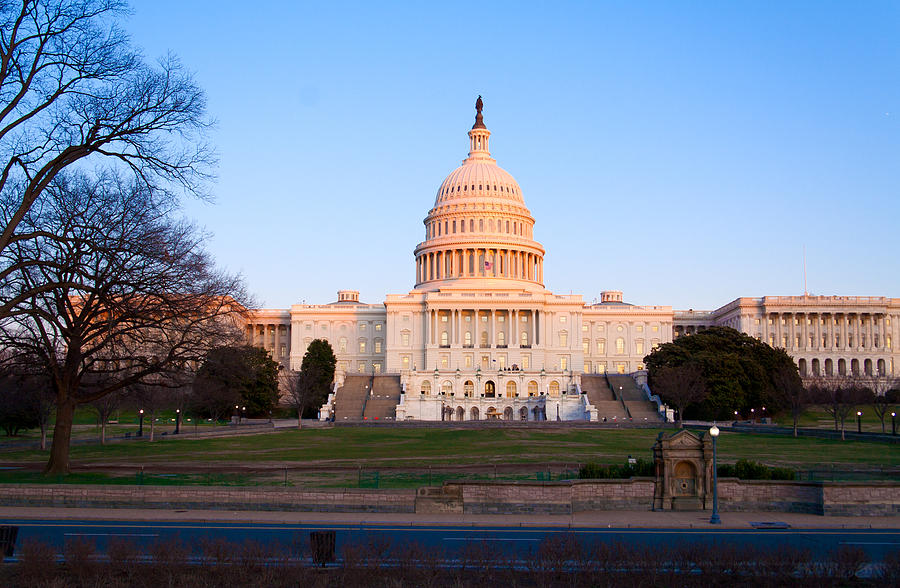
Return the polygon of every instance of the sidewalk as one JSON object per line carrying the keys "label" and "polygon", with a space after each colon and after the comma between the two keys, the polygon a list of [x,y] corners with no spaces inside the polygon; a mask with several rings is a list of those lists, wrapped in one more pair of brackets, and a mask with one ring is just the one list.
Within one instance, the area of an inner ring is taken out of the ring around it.
{"label": "sidewalk", "polygon": [[632,511],[588,512],[571,515],[497,515],[426,514],[281,512],[255,511],[67,508],[0,507],[0,519],[87,520],[110,521],[207,523],[294,524],[358,524],[400,526],[452,526],[469,525],[477,527],[500,526],[505,527],[528,526],[634,529],[652,528],[675,529],[753,529],[752,522],[787,523],[793,529],[900,529],[900,516],[858,517],[834,517],[789,513],[767,512],[721,512],[722,525],[709,525],[710,512]]}

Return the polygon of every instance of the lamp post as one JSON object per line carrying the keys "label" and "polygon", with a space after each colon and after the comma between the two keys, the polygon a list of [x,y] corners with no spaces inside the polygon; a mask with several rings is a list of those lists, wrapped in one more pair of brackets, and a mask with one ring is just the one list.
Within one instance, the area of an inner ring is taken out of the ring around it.
{"label": "lamp post", "polygon": [[861,433],[861,417],[862,413],[861,411],[857,411],[857,417],[858,433]]}
{"label": "lamp post", "polygon": [[896,425],[896,412],[892,412],[891,414],[892,430],[892,435],[896,435],[897,434]]}
{"label": "lamp post", "polygon": [[181,413],[180,409],[176,409],[176,425],[175,429],[174,434],[179,434],[180,430]]}
{"label": "lamp post", "polygon": [[713,444],[713,509],[709,524],[722,524],[718,513],[717,476],[717,448],[716,443],[719,432],[718,427],[714,424],[709,430]]}
{"label": "lamp post", "polygon": [[143,433],[143,424],[144,410],[140,408],[139,413],[139,426],[138,437],[142,437]]}

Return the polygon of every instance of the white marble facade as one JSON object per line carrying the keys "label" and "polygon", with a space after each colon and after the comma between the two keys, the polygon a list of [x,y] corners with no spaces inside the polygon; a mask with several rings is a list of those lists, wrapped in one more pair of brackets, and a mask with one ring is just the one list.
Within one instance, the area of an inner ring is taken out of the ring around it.
{"label": "white marble facade", "polygon": [[349,373],[397,374],[405,392],[397,417],[424,420],[487,418],[488,413],[518,419],[582,420],[589,417],[579,393],[581,373],[632,373],[643,369],[643,358],[657,345],[714,325],[727,325],[774,345],[787,348],[805,375],[899,375],[894,343],[900,336],[900,298],[816,296],[740,298],[714,311],[678,311],[669,306],[637,306],[624,303],[621,291],[604,291],[598,304],[586,304],[579,295],[556,295],[543,287],[543,247],[533,237],[534,220],[526,206],[519,185],[489,154],[490,131],[484,126],[479,107],[469,138],[469,157],[444,180],[425,219],[425,239],[415,247],[415,287],[406,294],[388,295],[382,304],[362,304],[357,291],[339,290],[338,300],[327,305],[296,304],[288,310],[254,310],[247,326],[248,341],[267,349],[284,367],[297,371],[310,340],[327,338],[338,357],[337,384]]}

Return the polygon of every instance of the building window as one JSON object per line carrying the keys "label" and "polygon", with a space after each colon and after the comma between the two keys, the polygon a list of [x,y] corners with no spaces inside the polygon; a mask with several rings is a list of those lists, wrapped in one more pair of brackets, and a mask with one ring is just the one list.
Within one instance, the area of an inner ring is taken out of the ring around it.
{"label": "building window", "polygon": [[621,355],[625,353],[625,342],[624,338],[620,337],[616,339],[616,353]]}
{"label": "building window", "polygon": [[366,325],[365,323],[361,323],[359,326],[360,331],[365,331],[366,329]]}
{"label": "building window", "polygon": [[474,397],[474,385],[471,380],[467,380],[464,384],[464,397]]}
{"label": "building window", "polygon": [[423,380],[422,385],[421,383],[420,391],[422,395],[430,395],[431,391],[431,382],[428,380]]}
{"label": "building window", "polygon": [[756,319],[754,319],[754,324],[758,326],[760,325],[760,319],[758,318]]}
{"label": "building window", "polygon": [[452,384],[449,380],[445,380],[441,385],[441,394],[445,396],[450,396],[452,393]]}
{"label": "building window", "polygon": [[449,335],[447,331],[442,331],[440,337],[440,344],[443,346],[449,346]]}
{"label": "building window", "polygon": [[588,332],[589,328],[588,324],[583,324],[582,327],[582,332]]}
{"label": "building window", "polygon": [[464,366],[467,368],[471,368],[473,364],[473,358],[471,354],[466,354],[464,357]]}
{"label": "building window", "polygon": [[506,345],[505,335],[505,331],[499,331],[497,335],[498,339],[498,344],[501,345]]}
{"label": "building window", "polygon": [[376,339],[374,343],[374,353],[379,354],[382,352],[382,340],[380,339]]}
{"label": "building window", "polygon": [[637,325],[636,327],[636,331],[639,332],[643,332],[643,325]]}
{"label": "building window", "polygon": [[565,315],[561,315],[563,316],[560,316],[560,322],[561,324],[565,324],[567,322],[567,318]]}
{"label": "building window", "polygon": [[533,380],[528,382],[527,389],[527,393],[529,397],[534,397],[538,395],[538,383]]}
{"label": "building window", "polygon": [[584,370],[583,368],[584,373],[590,373],[591,369],[591,362],[587,361],[585,362],[584,363]]}
{"label": "building window", "polygon": [[441,322],[445,322],[444,323],[448,322],[448,315],[444,314],[441,314],[440,316],[441,318]]}
{"label": "building window", "polygon": [[601,374],[606,373],[606,364],[604,363],[599,363],[595,365],[595,373]]}
{"label": "building window", "polygon": [[506,356],[504,355],[500,355],[497,359],[497,364],[498,369],[502,371],[506,368]]}
{"label": "building window", "polygon": [[382,364],[377,362],[373,364],[373,372],[376,374],[381,374]]}
{"label": "building window", "polygon": [[588,355],[589,353],[590,342],[589,339],[583,339],[582,346],[582,348],[583,354]]}
{"label": "building window", "polygon": [[401,335],[401,342],[402,346],[408,347],[410,344],[410,336],[409,332],[402,332]]}
{"label": "building window", "polygon": [[447,355],[441,355],[440,361],[441,369],[447,369],[449,366],[449,359]]}
{"label": "building window", "polygon": [[402,369],[407,370],[409,369],[410,365],[410,357],[407,355],[405,355],[401,357],[401,363]]}
{"label": "building window", "polygon": [[358,364],[357,368],[359,373],[365,373],[366,369],[366,362],[361,360]]}
{"label": "building window", "polygon": [[560,359],[560,369],[563,370],[567,370],[568,368],[568,357],[566,356],[561,356]]}
{"label": "building window", "polygon": [[472,333],[468,331],[467,330],[464,334],[464,343],[467,347],[472,345]]}
{"label": "building window", "polygon": [[527,355],[527,354],[522,356],[522,368],[523,370],[527,370],[529,369],[530,359],[530,355]]}
{"label": "building window", "polygon": [[381,332],[382,330],[382,325],[381,323],[377,323],[376,325],[375,323],[375,331],[377,332]]}
{"label": "building window", "polygon": [[521,332],[520,340],[520,344],[523,346],[527,346],[528,344],[528,337],[527,333],[523,331],[524,332]]}
{"label": "building window", "polygon": [[359,343],[359,353],[362,354],[366,352],[366,340],[360,340]]}
{"label": "building window", "polygon": [[638,340],[635,342],[635,346],[636,354],[639,355],[643,355],[644,353],[644,341],[642,340]]}
{"label": "building window", "polygon": [[282,357],[282,358],[286,356],[286,346],[285,344],[281,344],[280,349],[280,357]]}
{"label": "building window", "polygon": [[605,339],[599,339],[596,344],[597,350],[597,354],[599,355],[603,355],[606,353],[605,348],[605,343],[606,343]]}
{"label": "building window", "polygon": [[560,347],[567,347],[567,332],[562,330],[559,334],[559,343]]}
{"label": "building window", "polygon": [[339,352],[346,352],[347,346],[347,340],[344,336],[339,339]]}

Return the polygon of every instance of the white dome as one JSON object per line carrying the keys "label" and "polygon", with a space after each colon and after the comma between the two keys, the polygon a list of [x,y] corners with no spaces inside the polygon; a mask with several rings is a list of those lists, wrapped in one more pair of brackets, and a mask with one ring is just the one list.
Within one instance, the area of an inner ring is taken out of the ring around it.
{"label": "white dome", "polygon": [[450,173],[439,187],[433,207],[425,219],[425,240],[416,247],[417,273],[416,288],[433,290],[457,285],[468,286],[490,282],[490,287],[501,287],[500,282],[511,287],[541,287],[544,249],[533,237],[534,220],[526,206],[518,182],[492,159],[488,148],[490,132],[484,125],[481,112],[482,103],[479,96],[475,126],[469,131],[470,151],[462,165]]}

